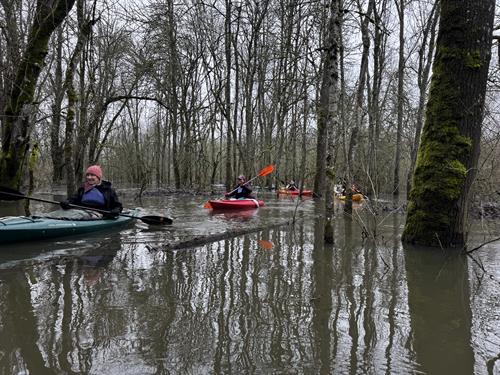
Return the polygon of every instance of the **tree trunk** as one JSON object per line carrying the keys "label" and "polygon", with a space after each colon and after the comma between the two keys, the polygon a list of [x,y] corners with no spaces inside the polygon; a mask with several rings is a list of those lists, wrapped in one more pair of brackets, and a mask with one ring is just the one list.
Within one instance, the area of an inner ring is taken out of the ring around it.
{"label": "tree trunk", "polygon": [[231,0],[226,0],[225,29],[225,48],[226,68],[225,91],[225,102],[224,111],[226,126],[227,124],[226,143],[226,186],[227,190],[230,190],[233,184],[232,164],[231,161],[232,154],[231,150],[232,148],[231,125],[231,10],[232,4]]}
{"label": "tree trunk", "polygon": [[419,100],[417,110],[415,130],[414,138],[411,146],[410,159],[410,163],[407,181],[407,199],[409,197],[414,169],[424,120],[425,100],[426,100],[430,74],[430,70],[432,65],[432,57],[434,53],[436,28],[439,17],[438,7],[438,3],[435,3],[427,21],[423,29],[422,38],[422,45],[419,50],[419,59],[417,75],[417,79],[419,91]]}
{"label": "tree trunk", "polygon": [[380,10],[374,7],[373,12],[374,26],[373,57],[373,74],[371,90],[369,97],[368,128],[368,145],[367,178],[364,185],[368,195],[377,197],[380,188],[379,183],[379,175],[378,154],[379,140],[381,125],[381,108],[383,108],[383,104],[380,97],[384,77],[386,53],[386,47],[388,35],[384,30],[384,16],[387,12],[387,5],[384,1]]}
{"label": "tree trunk", "polygon": [[54,95],[54,101],[52,105],[52,122],[50,130],[51,139],[50,146],[53,171],[52,183],[56,185],[63,183],[64,155],[64,150],[60,140],[61,117],[62,103],[64,95],[62,72],[62,58],[63,36],[63,28],[59,27],[57,36],[56,53],[56,65],[53,89]]}
{"label": "tree trunk", "polygon": [[358,84],[356,94],[354,116],[354,125],[350,137],[347,155],[347,179],[349,184],[352,182],[354,170],[354,155],[360,131],[363,123],[364,113],[363,104],[364,106],[364,94],[367,79],[370,41],[369,24],[375,3],[374,0],[369,0],[368,8],[365,14],[360,7],[359,12],[362,16],[361,26],[362,44],[363,45],[360,66]]}
{"label": "tree trunk", "polygon": [[29,137],[32,124],[29,118],[30,111],[28,107],[33,101],[36,85],[48,51],[48,43],[51,35],[65,18],[74,4],[75,0],[39,1],[28,38],[26,50],[17,70],[12,90],[7,98],[4,111],[5,117],[2,128],[2,148],[0,156],[0,184],[18,189],[22,181],[25,162],[25,156],[29,147]]}
{"label": "tree trunk", "polygon": [[[85,132],[89,123],[88,118],[88,105],[89,105],[86,94],[87,89],[86,80],[86,72],[87,62],[88,48],[84,48],[89,44],[83,43],[81,55],[80,64],[80,68],[78,73],[79,77],[79,113],[77,139],[81,132]],[[83,175],[85,166],[83,164],[83,155],[79,155],[76,153],[84,154],[87,147],[88,138],[86,138],[79,147],[75,148],[74,159],[74,165],[75,181],[82,181],[84,176]]]}
{"label": "tree trunk", "polygon": [[400,186],[400,174],[402,129],[403,121],[403,105],[404,83],[405,58],[404,53],[404,44],[405,40],[404,36],[405,14],[405,0],[395,1],[399,19],[399,48],[398,71],[397,111],[397,121],[396,142],[396,146],[393,179],[393,196],[399,196]]}
{"label": "tree trunk", "polygon": [[175,187],[180,190],[181,185],[180,164],[177,144],[178,140],[179,101],[178,90],[178,75],[179,71],[178,67],[179,61],[177,50],[177,46],[174,11],[173,7],[174,7],[173,1],[169,0],[168,2],[168,41],[170,56],[171,59],[169,68],[170,78],[171,102],[171,114],[172,144],[172,159]]}
{"label": "tree trunk", "polygon": [[68,103],[65,134],[64,155],[64,160],[66,175],[66,186],[68,195],[73,194],[76,189],[73,148],[74,142],[74,135],[76,112],[79,97],[74,86],[74,77],[77,65],[80,60],[87,39],[92,32],[92,28],[95,22],[94,20],[84,20],[84,8],[82,0],[78,0],[77,8],[79,27],[79,33],[77,43],[74,50],[67,68],[64,85],[66,89]]}
{"label": "tree trunk", "polygon": [[470,188],[475,176],[480,147],[481,124],[483,119],[484,105],[487,78],[491,53],[492,34],[495,0],[467,0],[461,1],[441,0],[441,14],[430,94],[426,110],[426,120],[419,149],[412,188],[409,201],[407,218],[402,241],[420,245],[449,247],[462,246],[466,239],[465,227],[468,201]]}
{"label": "tree trunk", "polygon": [[333,235],[333,186],[335,182],[335,177],[333,161],[333,135],[338,125],[338,104],[340,96],[339,85],[339,62],[340,40],[340,10],[339,0],[331,0],[330,5],[330,13],[323,57],[323,73],[319,107],[318,110],[318,124],[325,129],[326,136],[325,149],[327,155],[324,173],[325,189],[320,192],[325,194],[325,210],[326,214],[324,238],[327,243],[333,243],[334,240]]}

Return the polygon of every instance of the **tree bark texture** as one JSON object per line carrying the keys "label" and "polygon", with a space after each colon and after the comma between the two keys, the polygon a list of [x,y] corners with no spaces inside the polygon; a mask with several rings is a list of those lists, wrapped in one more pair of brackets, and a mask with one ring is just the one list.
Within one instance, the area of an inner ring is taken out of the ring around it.
{"label": "tree bark texture", "polygon": [[77,42],[66,71],[65,81],[64,86],[66,90],[67,100],[68,100],[65,133],[64,156],[64,161],[66,173],[66,186],[68,195],[73,194],[76,189],[74,162],[74,152],[73,145],[77,106],[80,99],[74,84],[74,77],[76,73],[76,69],[81,57],[86,41],[92,32],[92,28],[95,22],[94,20],[85,20],[83,13],[83,2],[78,0],[77,8],[79,27],[79,33]]}
{"label": "tree bark texture", "polygon": [[440,10],[441,16],[429,99],[426,109],[426,117],[417,159],[413,183],[408,204],[408,213],[402,240],[409,243],[430,246],[454,247],[463,245],[466,239],[465,228],[469,191],[475,176],[478,161],[487,77],[491,53],[492,34],[495,0],[478,0],[442,0]]}
{"label": "tree bark texture", "polygon": [[327,154],[325,168],[325,187],[324,191],[325,195],[325,206],[326,216],[324,238],[327,243],[333,243],[333,208],[335,176],[333,157],[334,152],[333,137],[334,132],[338,129],[338,105],[340,97],[339,82],[339,62],[341,21],[339,0],[331,0],[330,5],[330,14],[325,48],[324,50],[323,79],[321,91],[320,104],[318,110],[318,123],[323,122],[326,129],[326,150]]}
{"label": "tree bark texture", "polygon": [[226,161],[225,165],[226,179],[226,189],[230,190],[233,183],[233,178],[231,158],[232,143],[231,132],[231,12],[232,4],[231,0],[226,0],[225,36],[225,44],[226,72],[224,92],[224,101],[225,105],[224,112],[225,121],[227,126],[226,153]]}
{"label": "tree bark texture", "polygon": [[53,171],[52,183],[55,185],[61,184],[63,180],[64,156],[64,150],[60,140],[61,118],[62,104],[64,96],[62,61],[63,57],[62,53],[63,43],[63,28],[59,26],[57,33],[56,52],[56,56],[54,78],[53,88],[54,96],[54,100],[51,107],[52,111],[52,122],[50,130],[50,146]]}
{"label": "tree bark texture", "polygon": [[407,181],[407,197],[409,197],[412,182],[414,166],[415,166],[418,148],[420,143],[420,139],[424,120],[425,105],[425,101],[427,97],[428,86],[432,62],[432,57],[434,53],[436,38],[437,23],[439,19],[438,4],[436,3],[433,8],[426,23],[423,28],[422,37],[422,44],[418,52],[418,61],[417,80],[419,92],[419,99],[418,103],[415,127],[415,132],[410,153],[410,164]]}
{"label": "tree bark texture", "polygon": [[59,0],[55,1],[39,0],[28,38],[26,50],[17,70],[15,80],[4,110],[5,118],[3,122],[2,147],[0,158],[0,184],[16,188],[20,186],[23,176],[23,168],[26,162],[25,158],[29,145],[29,136],[32,125],[29,116],[30,112],[28,107],[33,101],[36,85],[48,51],[48,43],[51,35],[66,17],[76,0]]}
{"label": "tree bark texture", "polygon": [[396,146],[393,179],[393,195],[398,197],[400,189],[400,174],[401,154],[402,142],[403,120],[404,83],[405,71],[405,57],[404,53],[405,39],[404,35],[405,15],[405,0],[401,0],[400,2],[396,1],[396,7],[398,11],[399,25],[399,49],[398,74],[397,105],[397,121]]}
{"label": "tree bark texture", "polygon": [[317,127],[316,162],[314,186],[314,190],[317,196],[321,197],[325,195],[326,171],[326,164],[328,148],[328,125],[330,92],[331,66],[334,50],[332,44],[333,42],[330,30],[332,19],[330,14],[327,22],[325,22],[325,37],[322,55],[321,85],[319,89],[319,99],[316,110],[317,114]]}
{"label": "tree bark texture", "polygon": [[369,102],[368,107],[368,148],[367,177],[363,184],[367,194],[376,197],[379,192],[379,167],[378,163],[379,151],[379,141],[381,126],[382,109],[384,106],[384,100],[381,96],[383,85],[384,74],[386,69],[386,48],[388,35],[384,30],[384,22],[385,14],[388,12],[386,3],[381,3],[381,10],[375,5],[373,12],[374,27],[373,34],[373,69],[371,87],[368,97]]}
{"label": "tree bark texture", "polygon": [[375,4],[375,0],[369,0],[366,13],[363,12],[361,6],[359,4],[359,12],[361,16],[362,51],[358,82],[356,92],[354,115],[354,125],[352,129],[349,141],[347,156],[347,179],[349,184],[352,182],[355,168],[354,163],[355,151],[358,141],[358,137],[362,127],[365,113],[364,104],[368,70],[369,53],[371,41],[370,37],[369,26]]}

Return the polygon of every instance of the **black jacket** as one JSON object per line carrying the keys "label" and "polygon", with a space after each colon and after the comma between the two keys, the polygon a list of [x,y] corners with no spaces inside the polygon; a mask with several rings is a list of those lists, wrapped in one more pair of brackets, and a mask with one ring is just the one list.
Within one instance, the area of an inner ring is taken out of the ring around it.
{"label": "black jacket", "polygon": [[104,206],[100,205],[98,206],[82,203],[82,199],[84,192],[84,187],[83,185],[78,189],[76,193],[71,196],[67,201],[67,203],[77,205],[101,209],[108,210],[116,214],[121,212],[123,208],[114,189],[111,186],[111,182],[103,180],[96,188],[103,194],[105,201]]}
{"label": "black jacket", "polygon": [[254,198],[251,194],[253,190],[252,187],[247,184],[242,186],[239,185],[234,188],[232,192],[226,195],[226,197],[233,197],[237,199],[242,198],[247,198],[254,199]]}

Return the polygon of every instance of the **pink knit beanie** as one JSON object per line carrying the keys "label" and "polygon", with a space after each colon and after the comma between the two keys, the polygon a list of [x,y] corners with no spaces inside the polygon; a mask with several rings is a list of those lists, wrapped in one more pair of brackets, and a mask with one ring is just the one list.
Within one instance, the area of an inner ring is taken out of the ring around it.
{"label": "pink knit beanie", "polygon": [[102,178],[102,171],[100,166],[98,165],[91,165],[93,166],[89,166],[86,171],[86,174],[92,174],[96,176],[101,180]]}

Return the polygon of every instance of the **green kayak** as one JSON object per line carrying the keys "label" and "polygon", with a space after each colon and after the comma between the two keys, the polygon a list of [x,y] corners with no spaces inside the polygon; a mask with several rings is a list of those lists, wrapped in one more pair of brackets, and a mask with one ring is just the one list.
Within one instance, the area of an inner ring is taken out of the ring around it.
{"label": "green kayak", "polygon": [[131,216],[120,216],[115,219],[98,219],[94,218],[86,220],[76,220],[65,218],[55,218],[34,216],[30,217],[22,216],[0,218],[0,245],[2,244],[25,241],[31,241],[58,237],[83,234],[94,232],[121,226],[128,223],[134,219],[138,214],[138,210],[131,210],[123,213]]}

